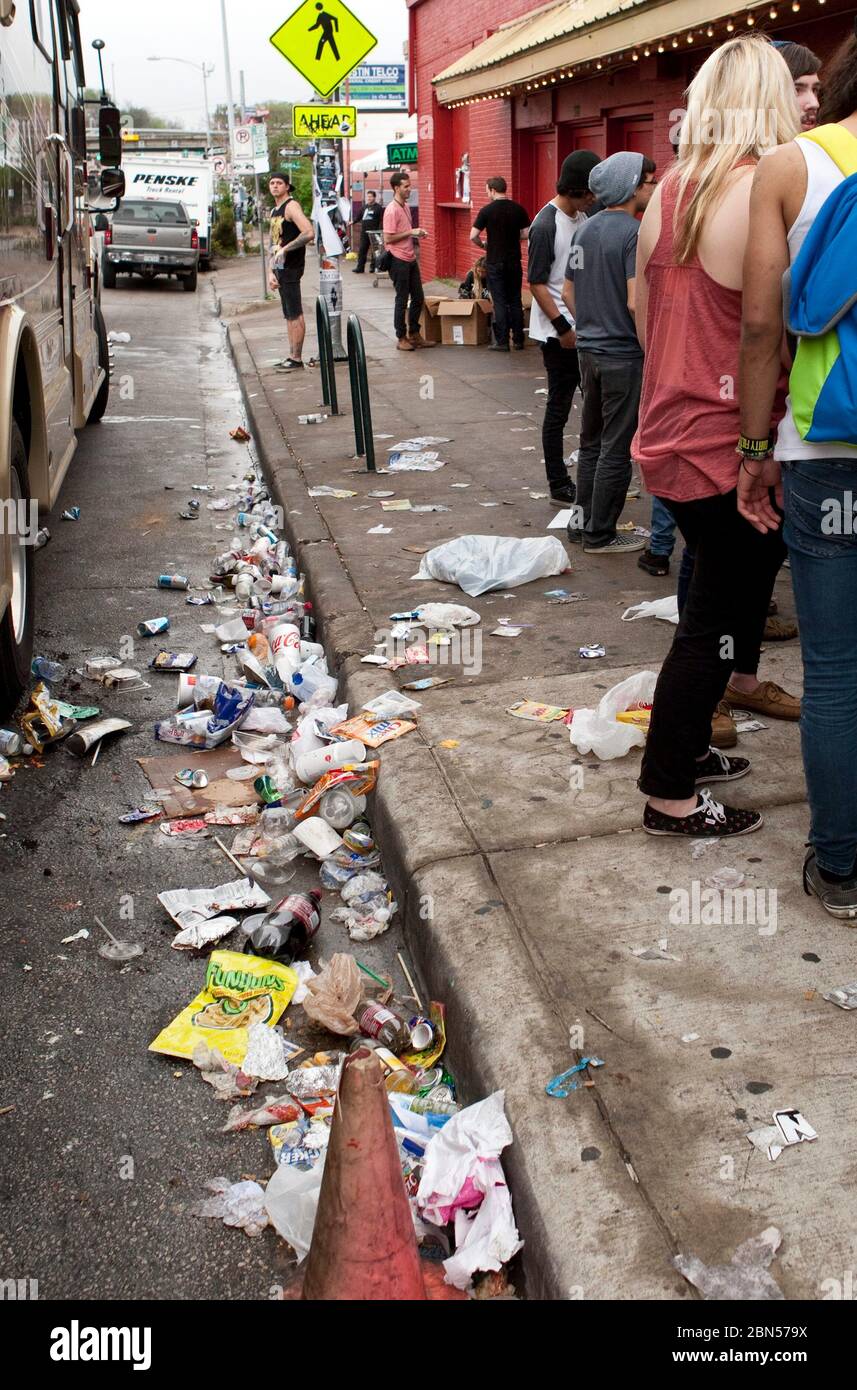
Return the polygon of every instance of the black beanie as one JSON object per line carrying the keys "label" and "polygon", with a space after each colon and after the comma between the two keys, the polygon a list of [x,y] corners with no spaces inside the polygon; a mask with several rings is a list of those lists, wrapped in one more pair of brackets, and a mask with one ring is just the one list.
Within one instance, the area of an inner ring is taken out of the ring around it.
{"label": "black beanie", "polygon": [[589,176],[593,168],[601,162],[599,156],[588,150],[577,150],[567,156],[562,163],[560,175],[557,185],[557,192],[564,195],[582,195],[589,192]]}

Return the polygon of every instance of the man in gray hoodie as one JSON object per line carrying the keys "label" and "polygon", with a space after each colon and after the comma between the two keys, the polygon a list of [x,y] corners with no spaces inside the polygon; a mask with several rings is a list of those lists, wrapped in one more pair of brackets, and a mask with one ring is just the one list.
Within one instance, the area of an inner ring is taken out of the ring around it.
{"label": "man in gray hoodie", "polygon": [[574,231],[562,297],[575,320],[583,405],[577,477],[577,502],[582,511],[582,530],[569,531],[569,539],[582,540],[585,552],[611,556],[644,549],[644,542],[636,536],[617,533],[616,526],[624,504],[632,471],[630,447],[637,423],[644,358],[635,327],[635,265],[639,224],[634,215],[647,207],[656,183],[654,162],[640,153],[620,152],[595,165],[589,177],[589,188],[604,208]]}

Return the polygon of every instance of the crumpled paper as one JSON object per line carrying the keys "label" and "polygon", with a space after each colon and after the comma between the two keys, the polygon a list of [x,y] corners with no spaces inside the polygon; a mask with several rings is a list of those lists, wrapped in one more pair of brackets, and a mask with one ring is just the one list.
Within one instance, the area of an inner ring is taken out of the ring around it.
{"label": "crumpled paper", "polygon": [[[447,1281],[460,1289],[468,1288],[474,1271],[498,1269],[520,1249],[521,1245],[499,1156],[514,1137],[504,1112],[504,1091],[499,1091],[453,1115],[429,1143],[417,1196],[419,1210],[426,1220],[442,1227],[455,1216],[457,1252],[444,1263]],[[464,1207],[480,1207],[475,1217],[464,1215]]]}
{"label": "crumpled paper", "polygon": [[675,1268],[700,1291],[706,1300],[717,1301],[735,1300],[744,1301],[783,1301],[785,1296],[767,1270],[776,1254],[782,1239],[781,1231],[771,1225],[758,1236],[749,1238],[736,1249],[729,1264],[708,1267],[695,1255],[677,1255],[673,1261]]}
{"label": "crumpled paper", "polygon": [[462,1290],[468,1288],[476,1271],[499,1271],[522,1247],[515,1221],[509,1192],[499,1159],[483,1163],[471,1180],[473,1186],[485,1193],[476,1214],[460,1209],[455,1214],[455,1253],[444,1261],[447,1282]]}
{"label": "crumpled paper", "polygon": [[201,1217],[221,1218],[225,1225],[242,1229],[251,1237],[259,1236],[268,1224],[268,1214],[265,1208],[265,1191],[257,1182],[245,1180],[232,1184],[226,1177],[216,1177],[205,1184],[215,1195],[199,1203],[192,1209],[192,1213]]}
{"label": "crumpled paper", "polygon": [[241,1069],[246,1076],[254,1077],[264,1081],[282,1081],[288,1076],[289,1062],[294,1054],[294,1049],[287,1046],[281,1030],[263,1023],[255,1023],[248,1027],[248,1045]]}

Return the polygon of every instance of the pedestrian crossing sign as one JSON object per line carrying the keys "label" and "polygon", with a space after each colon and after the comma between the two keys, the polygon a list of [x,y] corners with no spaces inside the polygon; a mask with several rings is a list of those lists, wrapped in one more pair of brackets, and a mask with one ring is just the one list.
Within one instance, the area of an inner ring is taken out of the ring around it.
{"label": "pedestrian crossing sign", "polygon": [[301,4],[271,37],[272,44],[323,97],[329,95],[367,55],[377,45],[377,40],[341,0],[304,0]]}

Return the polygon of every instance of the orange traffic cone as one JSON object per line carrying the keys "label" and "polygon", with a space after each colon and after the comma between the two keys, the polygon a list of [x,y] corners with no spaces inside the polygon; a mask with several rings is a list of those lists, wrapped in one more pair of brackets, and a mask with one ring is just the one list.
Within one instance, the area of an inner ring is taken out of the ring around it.
{"label": "orange traffic cone", "polygon": [[351,1301],[385,1300],[390,1301],[425,1300],[426,1294],[410,1209],[402,1178],[401,1165],[380,1064],[372,1051],[361,1049],[346,1059],[341,1077],[310,1251],[307,1259],[301,1297],[305,1300]]}

